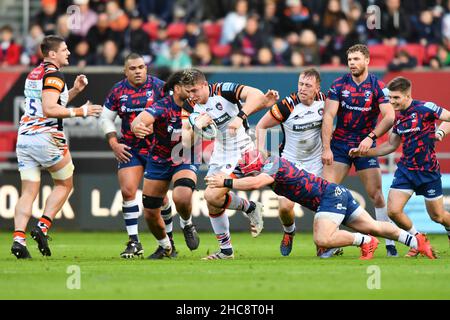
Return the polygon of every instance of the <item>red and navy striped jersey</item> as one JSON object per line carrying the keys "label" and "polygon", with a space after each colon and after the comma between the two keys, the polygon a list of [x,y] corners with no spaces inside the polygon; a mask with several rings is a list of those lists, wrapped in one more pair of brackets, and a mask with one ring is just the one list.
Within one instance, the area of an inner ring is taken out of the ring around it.
{"label": "red and navy striped jersey", "polygon": [[336,128],[333,134],[333,139],[346,143],[352,146],[356,146],[376,127],[378,118],[380,112],[379,105],[384,103],[388,103],[387,90],[382,82],[374,75],[370,73],[365,81],[358,85],[354,82],[350,72],[334,81],[328,92],[328,99],[340,102],[337,117],[337,121]]}
{"label": "red and navy striped jersey", "polygon": [[147,81],[138,88],[132,86],[126,78],[114,85],[105,101],[104,106],[112,111],[116,112],[121,119],[121,130],[122,136],[119,141],[139,151],[140,154],[147,154],[153,137],[151,136],[144,139],[140,139],[135,136],[131,130],[131,124],[138,114],[155,102],[161,99],[164,95],[163,89],[164,83],[163,81],[153,76],[147,75]]}
{"label": "red and navy striped jersey", "polygon": [[405,167],[409,170],[426,171],[432,172],[439,171],[439,164],[436,157],[435,148],[435,122],[440,116],[443,110],[442,108],[431,102],[413,100],[412,104],[406,109],[397,114],[392,132],[400,136],[403,148],[403,153],[398,164]]}
{"label": "red and navy striped jersey", "polygon": [[268,174],[275,180],[271,187],[276,194],[283,196],[315,212],[317,211],[326,188],[331,183],[305,170],[293,163],[283,158],[275,156],[270,156],[264,163],[262,172]]}
{"label": "red and navy striped jersey", "polygon": [[[180,164],[181,155],[180,153],[172,154],[174,147],[179,144],[181,146],[182,132],[182,108],[176,104],[172,95],[163,98],[155,103],[150,107],[145,109],[145,111],[152,115],[156,119],[153,125],[154,139],[149,154],[155,162],[164,163],[169,163],[172,165],[176,165]],[[173,159],[173,157],[179,157],[179,159]]]}

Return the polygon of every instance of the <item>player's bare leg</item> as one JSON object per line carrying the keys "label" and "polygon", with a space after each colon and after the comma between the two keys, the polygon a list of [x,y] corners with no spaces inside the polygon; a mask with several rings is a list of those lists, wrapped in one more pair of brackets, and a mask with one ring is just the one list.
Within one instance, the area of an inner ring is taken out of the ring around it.
{"label": "player's bare leg", "polygon": [[139,205],[142,199],[136,199],[136,194],[143,177],[144,170],[143,166],[133,166],[131,167],[120,168],[118,171],[118,178],[123,200],[122,206],[122,210],[129,239],[123,252],[119,255],[124,258],[132,258],[136,256],[142,256],[144,252],[142,245],[139,240],[138,231],[138,218],[141,214]]}
{"label": "player's bare leg", "polygon": [[143,195],[144,215],[145,219],[150,230],[157,240],[159,245],[156,251],[147,258],[154,259],[161,259],[165,257],[170,257],[172,252],[172,248],[170,240],[166,233],[164,221],[161,216],[161,207],[167,192],[168,192],[170,181],[160,180],[154,180],[144,179]]}
{"label": "player's bare leg", "polygon": [[350,170],[350,166],[341,162],[333,161],[334,162],[330,165],[324,165],[322,175],[324,179],[332,183],[340,184],[348,174],[349,170]]}
{"label": "player's bare leg", "polygon": [[43,214],[38,223],[31,231],[32,238],[37,242],[39,251],[45,256],[51,256],[51,252],[48,243],[49,238],[48,236],[48,232],[52,224],[53,219],[61,209],[68,198],[73,188],[73,172],[74,168],[71,157],[69,152],[67,152],[62,160],[47,169],[53,178],[54,184],[52,191],[46,201]]}
{"label": "player's bare leg", "polygon": [[450,213],[444,209],[443,201],[443,197],[440,197],[440,198],[432,200],[425,199],[426,208],[429,215],[434,222],[442,224],[445,228],[447,232],[449,241],[449,246],[450,244]]}
{"label": "player's bare leg", "polygon": [[198,248],[200,240],[197,232],[192,222],[192,196],[196,186],[197,178],[195,172],[188,170],[181,170],[175,174],[172,179],[174,182],[174,188],[172,194],[176,209],[180,216],[180,223],[185,239],[187,245],[190,250],[194,250]]}
{"label": "player's bare leg", "polygon": [[17,203],[15,208],[14,223],[15,229],[14,227],[13,244],[11,250],[12,254],[16,256],[19,259],[26,259],[31,257],[26,246],[26,229],[28,222],[32,215],[32,207],[35,200],[39,192],[40,185],[40,181],[22,180],[21,195]]}
{"label": "player's bare leg", "polygon": [[[381,170],[378,168],[371,168],[369,169],[361,170],[357,172],[365,188],[367,193],[373,204],[375,208],[375,212],[376,220],[381,221],[391,222],[388,215],[385,201],[382,190]],[[387,254],[388,257],[397,257],[398,255],[397,251],[395,247],[395,242],[391,240],[385,239]]]}
{"label": "player's bare leg", "polygon": [[284,197],[279,197],[279,218],[282,224],[284,232],[282,240],[280,246],[280,251],[283,256],[288,256],[292,250],[294,236],[296,227],[295,224],[295,218],[294,207],[295,203]]}

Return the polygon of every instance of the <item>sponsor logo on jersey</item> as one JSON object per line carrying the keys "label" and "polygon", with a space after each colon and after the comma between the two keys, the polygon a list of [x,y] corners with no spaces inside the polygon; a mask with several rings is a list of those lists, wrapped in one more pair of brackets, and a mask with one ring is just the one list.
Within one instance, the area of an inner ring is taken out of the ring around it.
{"label": "sponsor logo on jersey", "polygon": [[120,96],[119,100],[121,100],[119,101],[123,103],[127,102],[128,98],[128,95],[122,95],[123,96]]}
{"label": "sponsor logo on jersey", "polygon": [[364,94],[365,94],[365,101],[370,101],[371,99],[372,91],[368,90],[366,90]]}
{"label": "sponsor logo on jersey", "polygon": [[223,109],[223,107],[221,103],[219,101],[215,106],[218,110],[222,111]]}
{"label": "sponsor logo on jersey", "polygon": [[322,122],[320,121],[316,121],[311,123],[305,124],[297,124],[293,125],[293,131],[299,132],[302,131],[310,130],[319,127],[321,127]]}
{"label": "sponsor logo on jersey", "polygon": [[325,109],[322,108],[318,109],[318,113],[321,117],[323,115],[324,111],[324,110]]}
{"label": "sponsor logo on jersey", "polygon": [[347,90],[343,90],[345,91],[342,91],[342,97],[346,98],[350,96],[351,92]]}
{"label": "sponsor logo on jersey", "polygon": [[213,119],[213,121],[217,124],[215,125],[219,126],[225,123],[231,119],[231,116],[227,113],[225,113],[225,114],[217,118]]}
{"label": "sponsor logo on jersey", "polygon": [[146,96],[148,99],[152,99],[153,97],[153,90],[149,90],[146,92]]}
{"label": "sponsor logo on jersey", "polygon": [[237,86],[237,84],[233,83],[229,83],[229,82],[227,83],[223,83],[222,86],[222,91],[231,91],[235,90],[235,89]]}
{"label": "sponsor logo on jersey", "polygon": [[61,92],[64,87],[64,81],[61,80],[61,79],[54,77],[48,77],[45,79],[44,86],[49,86],[57,89]]}

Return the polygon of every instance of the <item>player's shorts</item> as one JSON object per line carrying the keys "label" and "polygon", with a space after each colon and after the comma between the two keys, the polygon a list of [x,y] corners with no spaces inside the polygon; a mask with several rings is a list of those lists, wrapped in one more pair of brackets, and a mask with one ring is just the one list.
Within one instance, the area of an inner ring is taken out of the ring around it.
{"label": "player's shorts", "polygon": [[317,159],[306,161],[299,161],[294,159],[290,159],[286,158],[287,160],[292,162],[296,164],[296,166],[300,167],[308,172],[320,177],[322,176],[323,169],[323,165],[321,157],[318,157]]}
{"label": "player's shorts", "polygon": [[422,195],[428,200],[434,200],[443,197],[441,176],[439,172],[426,172],[409,170],[402,168],[398,168],[395,172],[393,181],[390,188],[405,192],[412,195],[415,191],[416,195]]}
{"label": "player's shorts", "polygon": [[64,157],[68,150],[65,136],[63,132],[49,132],[45,133],[39,133],[32,135],[18,135],[16,150],[18,162],[18,167],[19,171],[26,169],[35,168],[41,166],[45,168],[51,167],[61,161]]}
{"label": "player's shorts", "polygon": [[353,148],[345,143],[337,141],[333,139],[330,144],[333,155],[334,161],[346,164],[350,166],[354,164],[356,171],[365,170],[363,169],[380,168],[379,163],[377,157],[359,157],[353,158],[348,155],[349,151]]}
{"label": "player's shorts", "polygon": [[157,162],[153,160],[149,156],[147,163],[144,174],[144,178],[150,180],[158,180],[171,181],[173,176],[178,172],[182,170],[188,170],[192,171],[197,174],[199,166],[194,164],[185,164],[183,163],[175,166],[171,165],[173,163],[163,163]]}
{"label": "player's shorts", "polygon": [[213,175],[215,173],[221,172],[227,175],[233,174],[238,178],[243,176],[240,172],[238,167],[238,163],[241,158],[243,153],[248,150],[254,148],[254,143],[249,143],[237,149],[232,152],[224,152],[219,148],[215,148],[209,162],[207,176]]}
{"label": "player's shorts", "polygon": [[119,162],[118,164],[118,168],[119,170],[124,168],[138,166],[146,167],[147,161],[148,153],[144,154],[142,152],[141,154],[139,149],[132,148],[127,151],[132,155],[128,163],[123,163]]}
{"label": "player's shorts", "polygon": [[326,188],[314,219],[322,218],[326,218],[334,221],[337,225],[346,224],[354,220],[358,216],[360,215],[363,210],[353,197],[350,191],[346,188],[340,185],[335,184],[331,184]]}

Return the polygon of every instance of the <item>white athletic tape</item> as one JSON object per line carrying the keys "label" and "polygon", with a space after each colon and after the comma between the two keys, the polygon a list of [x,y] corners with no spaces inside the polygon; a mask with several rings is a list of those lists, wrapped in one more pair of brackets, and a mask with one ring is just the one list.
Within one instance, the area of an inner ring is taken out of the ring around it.
{"label": "white athletic tape", "polygon": [[75,168],[72,162],[71,162],[59,170],[54,172],[50,172],[51,175],[54,180],[65,180],[69,178],[73,175],[74,169]]}
{"label": "white athletic tape", "polygon": [[21,180],[24,180],[38,182],[40,181],[41,172],[39,168],[37,167],[33,167],[35,168],[31,168],[20,170],[20,174]]}

